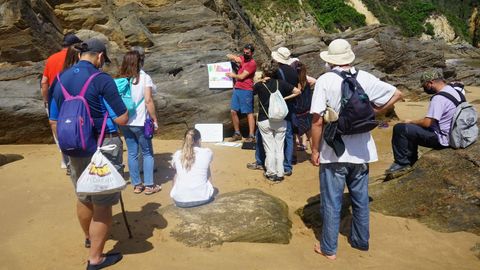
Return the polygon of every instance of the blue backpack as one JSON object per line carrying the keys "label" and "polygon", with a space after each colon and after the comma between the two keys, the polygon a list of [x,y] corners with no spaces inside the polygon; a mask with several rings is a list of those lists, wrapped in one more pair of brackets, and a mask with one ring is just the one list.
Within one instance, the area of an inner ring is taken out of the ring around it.
{"label": "blue backpack", "polygon": [[[64,98],[65,99],[61,106],[57,123],[57,134],[59,146],[62,152],[69,156],[78,157],[87,157],[93,155],[97,149],[97,143],[93,129],[94,123],[90,113],[90,108],[84,96],[88,87],[91,82],[101,72],[98,72],[91,75],[84,84],[80,92],[77,96],[70,95],[61,82],[59,74],[57,76],[57,80],[61,87]],[[109,114],[105,114],[104,123],[108,115]]]}
{"label": "blue backpack", "polygon": [[144,97],[137,103],[134,102],[132,96],[131,91],[133,80],[133,78],[117,78],[113,81],[115,81],[118,91],[128,111],[129,118],[135,115],[136,114],[136,110],[140,104],[144,101]]}

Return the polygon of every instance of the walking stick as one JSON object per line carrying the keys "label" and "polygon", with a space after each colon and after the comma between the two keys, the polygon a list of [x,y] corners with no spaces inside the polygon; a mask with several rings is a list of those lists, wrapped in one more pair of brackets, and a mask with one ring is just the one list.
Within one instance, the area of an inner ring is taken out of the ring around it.
{"label": "walking stick", "polygon": [[124,207],[124,205],[121,192],[120,193],[120,201],[122,213],[125,223],[128,233],[129,237],[129,239],[133,238],[130,228],[127,218],[126,213]]}

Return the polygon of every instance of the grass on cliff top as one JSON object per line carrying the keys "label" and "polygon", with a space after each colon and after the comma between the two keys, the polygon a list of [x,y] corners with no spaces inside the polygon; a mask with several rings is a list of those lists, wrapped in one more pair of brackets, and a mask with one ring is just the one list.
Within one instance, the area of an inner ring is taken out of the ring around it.
{"label": "grass on cliff top", "polygon": [[288,23],[302,18],[304,12],[310,13],[315,19],[319,27],[327,32],[343,31],[349,28],[357,28],[366,25],[365,16],[359,13],[353,8],[346,4],[344,0],[305,0],[301,1],[297,0],[240,0],[240,2],[245,9],[259,19],[259,29],[268,25],[276,31],[281,30],[289,30]]}
{"label": "grass on cliff top", "polygon": [[472,6],[476,1],[440,0],[362,0],[370,11],[378,18],[381,23],[399,26],[405,36],[418,36],[424,33],[431,34],[431,30],[429,26],[425,24],[425,20],[433,13],[444,14],[455,31],[457,35],[468,39],[469,37],[467,22],[472,10]]}

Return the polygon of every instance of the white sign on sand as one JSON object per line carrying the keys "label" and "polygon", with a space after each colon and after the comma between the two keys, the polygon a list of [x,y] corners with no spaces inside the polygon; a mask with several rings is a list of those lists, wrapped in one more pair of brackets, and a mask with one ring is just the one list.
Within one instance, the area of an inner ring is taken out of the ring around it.
{"label": "white sign on sand", "polygon": [[201,135],[201,141],[204,142],[222,142],[223,140],[223,124],[196,124],[195,127],[200,133]]}
{"label": "white sign on sand", "polygon": [[225,75],[228,72],[232,72],[232,67],[230,62],[222,62],[218,63],[207,64],[208,69],[209,83],[209,88],[233,88],[233,80]]}

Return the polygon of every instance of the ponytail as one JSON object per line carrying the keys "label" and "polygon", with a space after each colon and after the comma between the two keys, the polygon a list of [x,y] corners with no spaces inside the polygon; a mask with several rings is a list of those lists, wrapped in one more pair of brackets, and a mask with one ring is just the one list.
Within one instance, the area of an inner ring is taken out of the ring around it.
{"label": "ponytail", "polygon": [[186,131],[184,138],[184,140],[181,153],[181,162],[182,166],[186,171],[190,171],[195,161],[195,155],[194,148],[195,146],[199,146],[199,143],[201,138],[200,133],[197,129],[191,128]]}

